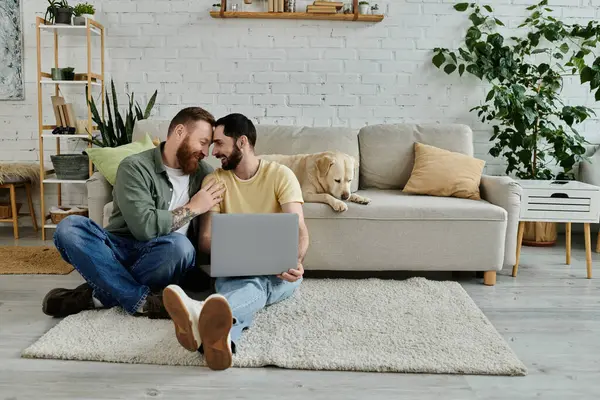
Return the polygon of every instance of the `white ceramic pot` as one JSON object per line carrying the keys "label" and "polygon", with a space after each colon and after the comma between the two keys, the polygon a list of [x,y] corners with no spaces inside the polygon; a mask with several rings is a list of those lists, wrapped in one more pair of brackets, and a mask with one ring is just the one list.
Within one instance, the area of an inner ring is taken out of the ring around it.
{"label": "white ceramic pot", "polygon": [[359,13],[362,14],[369,14],[370,6],[368,5],[359,5]]}
{"label": "white ceramic pot", "polygon": [[216,12],[220,12],[221,11],[221,7],[213,6],[212,9],[212,11]]}
{"label": "white ceramic pot", "polygon": [[92,14],[82,14],[81,16],[86,18],[87,19],[94,20],[94,15]]}

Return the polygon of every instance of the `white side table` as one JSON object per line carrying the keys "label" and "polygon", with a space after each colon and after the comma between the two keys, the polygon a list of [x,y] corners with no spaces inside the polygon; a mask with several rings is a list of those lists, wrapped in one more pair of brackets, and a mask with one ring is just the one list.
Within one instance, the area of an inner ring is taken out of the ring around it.
{"label": "white side table", "polygon": [[521,201],[516,256],[516,261],[511,276],[516,277],[518,269],[525,222],[551,222],[566,223],[566,265],[571,263],[571,223],[583,223],[584,227],[586,254],[587,274],[588,279],[592,279],[592,264],[590,223],[597,223],[600,219],[600,187],[575,181],[517,180],[522,188],[523,197]]}

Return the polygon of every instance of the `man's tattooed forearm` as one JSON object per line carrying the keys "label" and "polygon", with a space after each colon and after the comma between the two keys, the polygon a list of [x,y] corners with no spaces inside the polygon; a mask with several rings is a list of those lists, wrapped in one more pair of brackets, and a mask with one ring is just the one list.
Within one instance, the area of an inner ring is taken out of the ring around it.
{"label": "man's tattooed forearm", "polygon": [[171,231],[175,231],[185,225],[199,214],[194,213],[186,207],[183,206],[178,208],[171,211],[173,215],[173,221]]}

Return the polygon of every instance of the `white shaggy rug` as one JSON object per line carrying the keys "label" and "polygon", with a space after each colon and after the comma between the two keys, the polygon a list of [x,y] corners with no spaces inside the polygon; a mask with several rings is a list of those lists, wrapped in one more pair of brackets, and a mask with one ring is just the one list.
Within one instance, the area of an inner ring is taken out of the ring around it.
{"label": "white shaggy rug", "polygon": [[[526,375],[526,368],[460,285],[454,282],[437,282],[417,277],[402,281],[372,279],[364,280],[320,280],[306,279],[292,298],[266,308],[257,314],[254,325],[245,332],[234,358],[234,367],[254,367],[273,366],[296,369],[465,374]],[[128,316],[119,307],[110,310],[90,311],[67,317],[22,353],[22,357],[152,364],[201,366],[205,364],[200,353],[188,352],[177,343],[171,321]]]}

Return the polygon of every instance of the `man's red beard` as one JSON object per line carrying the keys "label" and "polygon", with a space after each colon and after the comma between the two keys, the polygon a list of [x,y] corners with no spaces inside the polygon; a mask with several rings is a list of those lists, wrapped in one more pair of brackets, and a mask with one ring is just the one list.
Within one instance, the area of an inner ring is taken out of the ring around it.
{"label": "man's red beard", "polygon": [[203,158],[201,153],[194,153],[189,143],[189,138],[186,138],[177,151],[176,156],[181,169],[183,173],[188,175],[194,173],[198,169],[199,165],[199,161]]}

